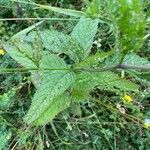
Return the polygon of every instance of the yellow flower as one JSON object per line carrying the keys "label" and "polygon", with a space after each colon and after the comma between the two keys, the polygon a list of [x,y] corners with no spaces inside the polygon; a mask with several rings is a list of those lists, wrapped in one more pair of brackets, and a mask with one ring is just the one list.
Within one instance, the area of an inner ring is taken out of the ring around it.
{"label": "yellow flower", "polygon": [[144,128],[148,129],[150,126],[150,124],[144,123]]}
{"label": "yellow flower", "polygon": [[124,103],[130,104],[129,103],[133,102],[133,101],[132,97],[126,94],[122,97]]}
{"label": "yellow flower", "polygon": [[144,128],[148,129],[149,127],[150,129],[150,119],[145,119],[144,126]]}
{"label": "yellow flower", "polygon": [[0,55],[4,55],[5,53],[3,49],[0,49]]}

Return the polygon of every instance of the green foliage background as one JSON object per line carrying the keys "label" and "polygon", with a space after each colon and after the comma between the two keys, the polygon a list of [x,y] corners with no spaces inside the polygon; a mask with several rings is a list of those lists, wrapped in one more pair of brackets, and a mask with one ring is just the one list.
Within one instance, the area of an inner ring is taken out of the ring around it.
{"label": "green foliage background", "polygon": [[[22,21],[0,21],[0,47],[5,49],[6,54],[0,57],[0,149],[85,149],[133,149],[148,150],[150,146],[150,130],[143,127],[145,117],[150,119],[150,105],[149,101],[150,97],[150,76],[149,71],[145,72],[134,70],[118,70],[99,72],[95,72],[94,70],[106,67],[110,67],[121,62],[126,65],[132,65],[150,67],[150,59],[149,55],[150,51],[149,26],[149,9],[150,5],[149,1],[132,0],[134,5],[129,4],[126,0],[121,1],[115,0],[112,6],[112,0],[104,1],[93,0],[92,2],[85,0],[79,1],[71,0],[73,1],[63,0],[59,1],[37,0],[31,1],[39,4],[50,5],[56,7],[82,11],[85,13],[71,11],[70,15],[82,15],[82,17],[71,20],[74,17],[63,15],[69,11],[55,10],[51,12],[51,8],[45,9],[38,9],[33,5],[14,2],[7,0],[0,0],[0,7],[2,10],[0,13],[0,18],[39,18],[39,17],[68,19],[68,21],[45,21],[35,28],[34,24],[38,22],[29,19]],[[123,103],[122,98],[126,92],[129,95],[133,98],[134,102],[130,104]],[[115,20],[120,14],[128,11],[128,15]],[[6,68],[16,69],[9,74]],[[118,8],[118,4],[127,6],[122,9]],[[26,28],[30,29],[28,33],[22,33]],[[131,18],[131,24],[128,28],[128,26]],[[16,68],[25,69],[19,71]],[[137,12],[137,16],[132,15]],[[47,70],[53,68],[57,70]],[[125,109],[126,113],[122,113]]]}

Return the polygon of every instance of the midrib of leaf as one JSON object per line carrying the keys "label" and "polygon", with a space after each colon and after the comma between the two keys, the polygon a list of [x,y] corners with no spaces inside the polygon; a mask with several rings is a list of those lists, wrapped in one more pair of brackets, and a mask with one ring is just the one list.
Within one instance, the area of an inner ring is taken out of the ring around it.
{"label": "midrib of leaf", "polygon": [[[48,86],[45,86],[47,82],[48,83],[50,82],[48,81],[53,79],[51,78],[46,79],[48,80],[43,79],[44,83],[41,83],[44,84],[44,88],[41,84],[41,87],[37,90],[37,93],[41,92],[42,94],[38,95],[38,97],[37,96],[36,94],[32,102],[32,109],[30,110],[29,111],[25,119],[25,121],[29,124],[33,122],[41,116],[48,108],[52,103],[53,105],[53,99],[54,97],[59,95],[63,93],[65,91],[61,91],[61,92],[57,90],[57,91],[55,90],[57,89],[53,88],[58,86],[62,79],[63,78],[69,73],[67,73],[65,74],[61,76],[60,76],[59,80],[58,80],[52,84],[55,86],[53,87],[52,86],[50,90],[49,84],[46,85]],[[40,99],[38,98],[40,96]],[[38,107],[37,105],[38,102]],[[47,74],[46,76],[48,76]],[[43,94],[42,92],[43,90]],[[57,73],[58,75],[58,72]]]}
{"label": "midrib of leaf", "polygon": [[3,48],[9,53],[12,58],[23,66],[28,69],[33,68],[38,68],[37,64],[33,61],[34,60],[30,58],[32,57],[30,57],[24,52],[19,50],[16,46],[12,45],[12,42],[11,44],[9,43],[3,43]]}
{"label": "midrib of leaf", "polygon": [[[35,94],[30,108],[26,116],[25,117],[25,121],[29,124],[34,123],[35,119],[36,120],[43,115],[47,111],[49,106],[52,105],[53,105],[53,99],[57,96],[61,95],[74,81],[74,75],[73,73],[66,70],[58,71],[59,70],[52,71],[48,71],[48,70],[43,72],[43,77],[42,82],[40,86],[37,90]],[[42,59],[42,61],[40,67],[44,69],[44,68],[51,67],[55,67],[59,68],[63,67],[67,67],[67,66],[63,60],[57,56],[52,54],[45,54]],[[43,123],[44,125],[44,122]]]}
{"label": "midrib of leaf", "polygon": [[[23,54],[24,56],[30,60],[38,67],[39,67],[36,62],[31,58],[33,57],[31,57],[23,51],[21,51],[21,49],[17,46],[15,42],[12,42],[12,44],[14,44],[19,52]],[[24,67],[25,67],[25,66],[24,65]]]}

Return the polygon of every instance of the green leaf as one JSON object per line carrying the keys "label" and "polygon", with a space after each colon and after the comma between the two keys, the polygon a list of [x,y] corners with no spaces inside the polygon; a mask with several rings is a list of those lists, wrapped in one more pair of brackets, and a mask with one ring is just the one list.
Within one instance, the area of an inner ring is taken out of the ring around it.
{"label": "green leaf", "polygon": [[[138,55],[134,53],[130,53],[126,55],[122,63],[123,64],[131,65],[136,66],[142,66],[147,67],[145,66],[150,67],[150,61],[149,61],[145,58],[143,58]],[[113,66],[119,64],[119,62],[115,54],[111,55],[111,57],[108,57],[105,62],[105,65],[111,67],[109,66]]]}
{"label": "green leaf", "polygon": [[150,73],[149,72],[143,73],[139,72],[141,73],[134,73],[133,75],[136,79],[137,80],[141,82],[146,84],[146,85],[150,86]]}
{"label": "green leaf", "polygon": [[[130,53],[126,55],[122,63],[128,65],[135,66],[148,67],[149,69],[150,65],[150,61],[149,61],[145,58],[143,58],[138,55],[134,53]],[[126,70],[126,73],[127,71],[130,75],[131,76],[135,78],[136,80],[141,81],[147,84],[149,84],[150,82],[149,76],[150,74],[149,72],[144,72],[146,73],[136,70]],[[115,65],[119,63],[115,56],[114,56],[110,58],[109,58],[105,61],[105,65],[107,66],[111,66]]]}
{"label": "green leaf", "polygon": [[56,7],[49,6],[43,5],[39,5],[40,7],[41,8],[49,10],[62,14],[75,17],[79,17],[86,16],[86,12],[85,14],[84,12],[71,9],[67,9]]}
{"label": "green leaf", "polygon": [[0,123],[0,150],[4,150],[8,149],[8,140],[10,140],[12,134],[11,133],[11,132],[6,130],[6,125],[2,123]]}
{"label": "green leaf", "polygon": [[83,47],[85,52],[85,55],[86,57],[89,53],[91,49],[93,42],[94,37],[97,31],[98,25],[98,19],[91,19],[82,17],[79,21],[78,23],[73,30],[73,32],[71,34],[72,37],[75,38],[78,43]]}
{"label": "green leaf", "polygon": [[37,120],[35,120],[34,124],[37,125],[42,125],[47,123],[51,121],[52,121],[53,117],[54,119],[55,117],[58,113],[62,111],[68,107],[69,107],[71,101],[69,96],[65,93],[61,94],[63,95],[58,96],[53,99],[53,102],[45,111]]}
{"label": "green leaf", "polygon": [[67,51],[65,48],[67,44],[68,46],[69,36],[62,33],[62,32],[47,30],[45,30],[40,32],[41,39],[45,48],[55,53],[61,53]]}
{"label": "green leaf", "polygon": [[56,12],[61,14],[77,17],[81,17],[86,15],[84,12],[71,9],[67,9],[56,7],[49,6],[45,5],[37,4],[32,2],[31,4],[31,2],[27,2],[19,0],[13,0],[20,3],[29,4],[35,6],[39,8],[48,10]]}
{"label": "green leaf", "polygon": [[[68,35],[64,34],[64,33],[53,30],[42,30],[44,31],[39,31],[38,34],[39,35],[44,47],[48,50],[53,53],[59,53],[57,54],[63,53],[67,55],[73,60],[76,62],[78,62],[83,59],[84,51],[84,50],[77,41]],[[35,37],[37,33],[36,32],[32,32],[27,36],[26,40],[32,42]]]}
{"label": "green leaf", "polygon": [[98,87],[99,89],[111,91],[119,93],[120,92],[127,91],[131,91],[138,92],[138,85],[132,82],[121,78],[116,74],[112,72],[108,71],[106,72],[97,73],[87,72],[83,72],[77,75],[76,80],[73,87],[72,94],[74,98],[75,101],[79,101],[87,99],[89,95],[90,91],[94,89],[94,87]]}
{"label": "green leaf", "polygon": [[[143,58],[139,56],[136,54],[130,54],[126,55],[126,56],[123,62],[123,63],[128,65],[139,66],[148,67],[149,69],[150,65],[150,61],[149,61],[145,58]],[[141,82],[149,85],[150,83],[150,73],[148,72],[144,72],[132,70],[128,70],[128,73],[132,76],[136,78],[136,80],[140,81]]]}
{"label": "green leaf", "polygon": [[150,67],[150,61],[148,61],[148,60],[137,55],[137,54],[132,53],[127,55],[126,56],[124,59],[123,64],[132,65],[138,66],[142,66],[147,67],[145,66]]}
{"label": "green leaf", "polygon": [[56,12],[62,14],[75,17],[81,17],[86,15],[87,14],[81,11],[71,9],[67,9],[56,7],[49,6],[37,4],[40,8],[45,9]]}
{"label": "green leaf", "polygon": [[20,41],[19,39],[15,45],[13,44],[15,43],[4,43],[3,46],[4,48],[11,57],[16,61],[26,68],[37,68],[38,66],[38,65],[34,60],[33,52],[32,49],[31,45],[28,44]]}
{"label": "green leaf", "polygon": [[92,1],[88,7],[86,11],[86,13],[90,16],[94,17],[98,17],[100,14],[100,1],[98,0],[92,0]]}
{"label": "green leaf", "polygon": [[[26,116],[25,117],[25,121],[29,124],[33,123],[36,120],[43,115],[48,108],[54,104],[54,98],[62,94],[74,81],[74,74],[71,72],[70,71],[66,64],[62,59],[55,55],[51,54],[52,55],[48,54],[48,55],[45,54],[42,59],[41,63],[40,68],[45,70],[43,70],[43,74],[42,81],[40,86],[37,90],[32,101],[31,107],[30,108]],[[52,68],[55,70],[46,70],[48,68]],[[54,113],[52,112],[51,112],[52,114]]]}
{"label": "green leaf", "polygon": [[73,86],[72,93],[73,102],[74,101],[78,102],[80,101],[87,100],[89,98],[89,94],[91,90],[93,90],[96,85],[97,85],[95,80],[93,83],[93,79],[91,82],[92,76],[93,74],[92,73],[84,72],[82,73],[77,75],[76,80]]}
{"label": "green leaf", "polygon": [[31,26],[30,26],[27,28],[23,30],[22,30],[16,34],[12,37],[10,38],[13,40],[21,38],[21,36],[25,35],[31,31],[32,30],[36,28],[44,22],[45,21],[41,21],[37,23],[36,23]]}
{"label": "green leaf", "polygon": [[12,6],[12,1],[8,0],[1,0],[0,3],[1,6],[4,6],[7,7],[5,6],[10,7]]}
{"label": "green leaf", "polygon": [[43,44],[45,47],[46,48],[51,51],[55,53],[64,53],[68,55],[72,59],[76,62],[77,62],[81,59],[82,59],[83,54],[84,50],[83,49],[77,41],[68,35],[66,35],[60,32],[55,31],[45,30],[46,31],[41,31],[41,33],[40,33]]}
{"label": "green leaf", "polygon": [[106,58],[113,53],[111,52],[113,51],[108,51],[110,52],[105,52],[97,53],[94,55],[92,55],[88,57],[78,64],[77,63],[77,67],[78,67],[87,68],[85,67],[89,68],[95,66],[93,65],[97,65],[102,62],[103,62],[105,58]]}
{"label": "green leaf", "polygon": [[137,51],[141,47],[143,43],[144,31],[145,26],[144,15],[142,5],[142,1],[140,0],[109,0],[109,5],[110,15],[114,24],[115,28],[119,31],[114,31],[119,33],[118,37],[121,45],[121,50],[124,52],[133,51]]}
{"label": "green leaf", "polygon": [[12,89],[8,91],[9,92],[2,94],[4,95],[0,95],[0,109],[5,110],[11,107],[14,103],[13,103],[15,99],[14,98],[14,97],[16,93],[16,89],[12,88]]}
{"label": "green leaf", "polygon": [[10,133],[4,133],[6,132],[2,133],[0,132],[1,133],[0,136],[0,149],[3,150],[4,148],[7,149],[6,146],[8,141],[10,137]]}
{"label": "green leaf", "polygon": [[43,48],[40,39],[41,38],[37,35],[33,36],[31,41],[28,41],[28,37],[26,32],[19,33],[15,35],[17,36],[12,37],[12,38],[9,42],[5,43],[3,43],[3,47],[13,59],[19,63],[26,68],[31,69],[31,70],[37,68],[38,68],[42,55]]}

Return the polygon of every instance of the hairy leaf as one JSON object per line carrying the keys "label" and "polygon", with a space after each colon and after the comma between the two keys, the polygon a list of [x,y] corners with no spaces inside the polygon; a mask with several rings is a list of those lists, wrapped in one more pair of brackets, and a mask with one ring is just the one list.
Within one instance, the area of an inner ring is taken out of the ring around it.
{"label": "hairy leaf", "polygon": [[53,103],[50,105],[49,106],[41,116],[36,120],[35,119],[35,123],[33,124],[38,125],[42,125],[47,123],[51,121],[52,121],[52,120],[58,113],[62,111],[68,107],[69,107],[71,101],[69,96],[65,93],[61,94],[61,95],[56,97],[53,99]]}
{"label": "hairy leaf", "polygon": [[97,31],[98,25],[98,19],[91,19],[82,17],[79,21],[78,23],[73,30],[72,34],[71,32],[72,37],[76,39],[79,44],[80,42],[80,45],[84,48],[85,54],[86,57],[89,53],[93,43],[93,39]]}
{"label": "hairy leaf", "polygon": [[77,41],[69,36],[70,35],[66,35],[62,33],[55,31],[45,30],[47,31],[41,31],[41,35],[42,41],[45,47],[46,48],[51,51],[55,53],[64,53],[70,56],[70,58],[71,58],[76,62],[78,62],[78,59],[82,59],[83,53],[84,52],[83,49]]}
{"label": "hairy leaf", "polygon": [[[57,56],[52,54],[51,55],[49,54],[47,55],[45,54],[42,59],[40,67],[41,68],[46,70],[43,70],[43,78],[40,86],[37,90],[35,94],[30,108],[26,116],[25,117],[25,121],[29,124],[33,123],[36,120],[51,106],[53,105],[55,97],[61,95],[74,81],[74,74],[67,69],[69,69],[63,60]],[[55,70],[47,70],[47,68],[52,68]],[[54,113],[52,112],[51,112],[52,114]],[[44,122],[43,123],[44,125]]]}
{"label": "hairy leaf", "polygon": [[76,62],[78,62],[82,59],[84,54],[84,50],[76,40],[68,35],[65,34],[54,30],[45,30],[41,31],[37,32],[39,33],[33,32],[31,32],[26,38],[27,41],[33,41],[37,33],[39,35],[44,47],[48,50],[53,53],[59,53],[57,54],[63,53],[67,55],[73,60]]}
{"label": "hairy leaf", "polygon": [[15,44],[13,43],[10,44],[6,43],[3,44],[4,49],[5,49],[12,58],[26,68],[37,68],[38,64],[37,65],[35,61],[34,61],[32,48],[31,45],[30,45],[26,43],[24,43],[20,41],[18,41],[18,45],[16,42]]}
{"label": "hairy leaf", "polygon": [[[146,68],[146,67],[150,68],[150,61],[149,61],[145,58],[143,58],[139,56],[136,54],[128,54],[130,55],[126,55],[126,56],[123,63],[129,65],[137,66],[141,66]],[[143,72],[135,70],[128,70],[128,73],[132,76],[133,76],[139,81],[146,84],[150,84],[150,73],[148,72]]]}
{"label": "hairy leaf", "polygon": [[123,63],[129,65],[142,66],[147,67],[145,66],[150,67],[150,61],[149,61],[146,59],[141,57],[136,54],[133,53],[131,54],[126,55],[125,59],[124,59]]}
{"label": "hairy leaf", "polygon": [[107,72],[96,73],[88,72],[84,72],[79,74],[76,78],[75,85],[74,83],[72,94],[74,98],[76,101],[85,100],[90,95],[88,95],[91,90],[93,90],[94,87],[97,87],[103,90],[113,91],[118,93],[120,91],[131,91],[138,92],[138,85],[132,82],[121,78],[116,74],[112,72],[107,71]]}
{"label": "hairy leaf", "polygon": [[[148,66],[146,67],[150,66],[150,61],[146,60],[148,59],[143,58],[138,55],[134,53],[130,53],[126,55],[122,63],[124,64],[138,66],[143,66],[145,67]],[[119,59],[118,61],[117,57],[115,57],[115,54],[111,56],[106,59],[105,64],[107,66],[111,66],[119,64]]]}
{"label": "hairy leaf", "polygon": [[108,51],[110,52],[105,52],[97,53],[94,55],[92,55],[88,57],[78,64],[77,63],[77,67],[82,67],[87,68],[85,67],[89,68],[99,64],[99,63],[103,62],[105,58],[106,58],[113,53],[111,52],[113,51]]}

